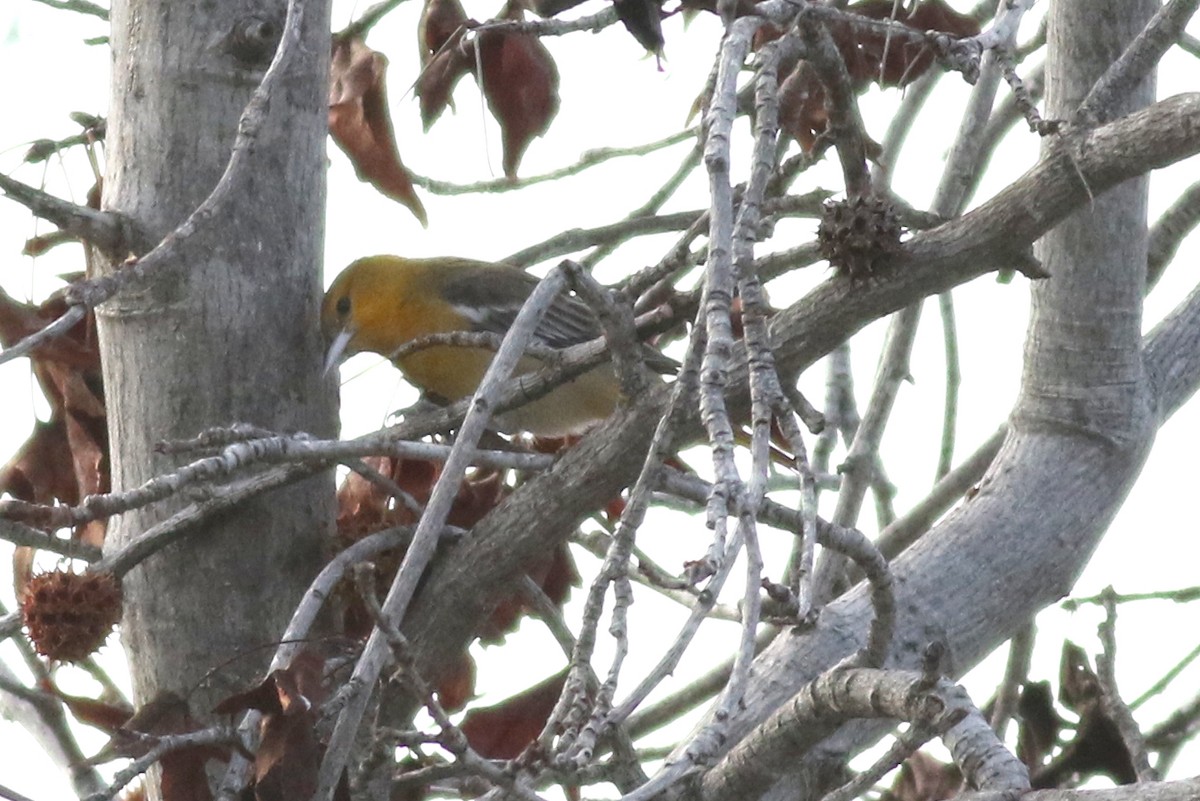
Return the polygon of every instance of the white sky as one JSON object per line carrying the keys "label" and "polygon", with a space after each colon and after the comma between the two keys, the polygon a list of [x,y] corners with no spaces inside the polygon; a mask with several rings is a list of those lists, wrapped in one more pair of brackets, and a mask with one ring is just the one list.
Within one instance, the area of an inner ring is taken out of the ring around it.
{"label": "white sky", "polygon": [[[379,252],[497,259],[569,227],[587,227],[616,221],[641,204],[675,168],[689,146],[679,144],[662,156],[619,160],[572,179],[514,193],[443,198],[422,193],[431,224],[423,231],[407,211],[357,181],[341,153],[331,147],[326,281],[354,257]],[[720,30],[707,15],[683,30],[678,18],[666,22],[667,59],[661,72],[620,27],[546,42],[559,61],[563,106],[548,135],[530,146],[520,173],[532,175],[574,162],[585,149],[646,143],[679,130],[709,70]],[[79,43],[107,32],[104,23],[25,1],[0,4],[0,64],[6,113],[0,116],[0,170],[81,203],[91,181],[79,150],[46,165],[20,166],[21,157],[32,138],[61,138],[79,130],[65,115],[74,110],[103,115],[107,104],[108,50]],[[1163,428],[1141,479],[1075,591],[1089,595],[1111,583],[1124,593],[1200,584],[1186,547],[1200,532],[1188,499],[1196,481],[1193,452],[1200,437],[1200,404],[1193,403]],[[404,161],[418,173],[466,184],[499,173],[499,134],[469,77],[458,85],[456,114],[449,114],[423,135],[414,100],[405,90],[416,74],[415,23],[420,4],[410,2],[377,27],[368,42],[389,55],[391,107]],[[963,379],[957,454],[964,457],[1005,419],[1017,389],[1028,296],[1024,278],[1002,287],[986,277],[956,291]],[[928,308],[918,338],[911,385],[903,387],[882,453],[899,488],[896,507],[901,513],[925,493],[933,476],[942,400],[942,345],[936,307]],[[1136,697],[1194,645],[1197,610],[1154,602],[1122,609],[1118,674],[1127,697]],[[80,250],[69,245],[35,261],[18,255],[25,238],[52,230],[12,202],[0,200],[0,281],[12,296],[40,299],[59,285],[53,275],[82,269]],[[967,88],[950,75],[912,135],[894,182],[899,193],[919,208],[928,203]],[[389,366],[365,355],[345,366],[343,397],[345,435],[372,430],[415,397]],[[551,640],[535,626],[524,626],[507,647],[489,649],[479,684],[489,703],[560,668]],[[0,782],[41,801],[71,794],[61,773],[44,761],[20,729],[0,720],[6,758],[0,761]],[[23,360],[0,366],[5,422],[0,428],[0,457],[15,452],[44,408]],[[1065,635],[1095,651],[1095,614],[1051,610],[1043,614],[1034,676],[1056,679],[1058,650]],[[1146,304],[1147,329],[1183,297],[1196,281],[1200,241],[1193,235]],[[1035,160],[1038,142],[1021,127],[1003,145],[975,202],[988,198]],[[733,626],[717,623],[663,689],[676,689],[705,668],[715,650],[726,653]],[[602,281],[614,279],[659,258],[673,235],[623,248],[600,267]],[[631,618],[659,644],[680,618],[679,610],[643,592]],[[1193,159],[1152,180],[1152,214],[1157,214],[1200,174],[1200,160]],[[1160,96],[1197,89],[1196,61],[1175,49],[1160,68]],[[884,324],[875,324],[854,341],[859,403],[865,402]],[[1178,692],[1147,704],[1138,719],[1151,724],[1199,688],[1200,668],[1192,667],[1178,680]],[[862,102],[870,134],[880,139],[899,92],[869,92]],[[976,701],[983,703],[1004,667],[1002,652],[967,679]],[[705,204],[703,176],[698,172],[664,210],[699,208]],[[658,524],[686,527],[688,551],[663,561],[671,569],[703,548],[702,520]],[[810,239],[811,224],[781,224],[770,249],[782,249]],[[771,287],[777,305],[825,276],[824,268],[812,268],[789,285]],[[795,186],[839,188],[838,171],[825,163]],[[624,675],[634,683],[662,645],[638,647]],[[819,404],[824,370],[818,366],[806,377],[805,390]],[[334,28],[354,18],[356,8],[335,2]],[[467,3],[468,13],[481,19],[495,12],[491,4]],[[745,122],[736,128],[735,152],[749,152]],[[1195,772],[1196,746],[1177,768],[1179,774]],[[0,576],[0,599],[12,610],[11,584]],[[84,753],[93,753],[104,737],[84,734]],[[10,645],[4,644],[0,658],[18,664]],[[868,510],[860,522],[870,532],[875,522]],[[578,591],[567,621],[578,620]],[[530,671],[532,653],[546,669]],[[734,167],[744,175],[744,157]]]}

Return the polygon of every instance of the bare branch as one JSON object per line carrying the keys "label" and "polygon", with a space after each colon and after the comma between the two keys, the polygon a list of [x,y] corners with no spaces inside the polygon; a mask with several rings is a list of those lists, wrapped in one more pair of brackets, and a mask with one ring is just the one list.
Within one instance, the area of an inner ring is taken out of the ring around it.
{"label": "bare branch", "polygon": [[1097,658],[1097,677],[1101,686],[1101,702],[1106,715],[1114,723],[1129,754],[1130,761],[1136,771],[1138,781],[1142,783],[1157,781],[1159,777],[1158,772],[1151,767],[1144,737],[1129,707],[1121,697],[1116,680],[1116,600],[1109,594],[1104,603],[1106,614],[1105,620],[1099,625],[1098,631],[1103,651]]}
{"label": "bare branch", "polygon": [[1169,98],[1085,134],[1075,145],[1051,148],[1041,162],[995,197],[961,217],[913,236],[890,261],[889,276],[867,286],[851,287],[848,281],[830,280],[775,317],[772,328],[779,344],[775,352],[782,363],[808,365],[868,322],[917,300],[996,269],[1022,264],[1021,251],[1090,197],[1123,181],[1200,152],[1200,94],[1190,93]]}
{"label": "bare branch", "polygon": [[870,178],[867,168],[867,153],[865,128],[846,66],[828,30],[816,21],[816,15],[809,6],[798,15],[797,23],[804,46],[807,60],[827,90],[828,131],[832,138],[841,164],[847,195],[852,197],[868,193],[870,186]]}
{"label": "bare branch", "polygon": [[997,736],[1003,739],[1008,722],[1016,711],[1021,689],[1028,677],[1031,655],[1035,641],[1036,627],[1030,622],[1014,635],[1009,644],[1009,653],[1004,677],[997,692],[989,723]]}
{"label": "bare branch", "polygon": [[1188,236],[1200,222],[1200,181],[1187,188],[1152,226],[1149,235],[1147,266],[1147,283],[1148,289],[1155,285],[1167,266],[1171,262],[1184,238]]}
{"label": "bare branch", "polygon": [[[0,713],[4,718],[20,725],[51,760],[69,772],[74,791],[81,797],[99,790],[105,785],[103,779],[92,765],[87,764],[65,714],[61,700],[40,691],[28,688],[11,672],[6,664],[0,662]],[[21,643],[17,645],[24,651],[32,651],[27,644]],[[36,658],[30,652],[29,656],[36,664]]]}
{"label": "bare branch", "polygon": [[781,774],[783,760],[789,763],[831,731],[839,722],[856,718],[893,718],[926,724],[936,731],[960,730],[947,740],[956,761],[973,780],[986,779],[979,784],[989,789],[1028,789],[1028,775],[1023,765],[1004,749],[962,689],[944,680],[925,688],[925,677],[910,672],[861,669],[835,669],[815,678],[730,751],[701,780],[700,798],[713,799],[760,796]]}
{"label": "bare branch", "polygon": [[[584,152],[576,163],[537,175],[514,179],[502,178],[468,184],[456,184],[413,174],[412,179],[414,184],[435,194],[449,196],[478,193],[507,192],[580,174],[590,168],[618,158],[642,156],[697,138],[697,131],[694,127],[685,129],[649,143],[626,147],[598,148]],[[504,259],[505,263],[514,263]]]}
{"label": "bare branch", "polygon": [[0,518],[0,539],[21,546],[34,548],[89,562],[97,561],[101,556],[100,549],[88,544],[58,537],[51,533],[10,520]]}
{"label": "bare branch", "polygon": [[1200,285],[1198,285],[1179,306],[1147,335],[1144,352],[1153,387],[1157,395],[1159,419],[1164,422],[1200,389]]}
{"label": "bare branch", "polygon": [[887,559],[893,559],[931,527],[938,518],[967,495],[972,487],[981,479],[999,451],[1005,437],[1007,426],[998,430],[970,456],[952,470],[936,484],[927,496],[911,508],[906,514],[883,529],[875,542]]}
{"label": "bare branch", "polygon": [[[780,363],[791,369],[803,368],[871,319],[1006,263],[1005,251],[1035,238],[1088,198],[1075,172],[1077,165],[1095,190],[1200,150],[1195,131],[1200,129],[1200,94],[1170,99],[1088,134],[1074,159],[1056,151],[1007,190],[975,211],[905,242],[895,270],[875,284],[852,288],[835,278],[798,303],[776,315],[771,326]],[[489,607],[488,601],[518,573],[525,559],[566,538],[584,511],[603,504],[645,466],[644,454],[672,390],[656,387],[632,407],[620,411],[556,460],[554,466],[518,489],[512,498],[475,526],[472,538],[455,548],[455,558],[436,565],[428,579],[438,587],[437,601],[419,595],[405,627],[422,664],[436,665],[461,649]],[[978,499],[968,506],[973,519],[994,509]],[[1086,475],[1105,468],[1108,461],[1091,457]],[[1057,584],[1023,599],[1032,604],[1045,592],[1062,593]],[[840,610],[830,620],[846,620]]]}
{"label": "bare branch", "polygon": [[1118,101],[1126,96],[1148,75],[1168,49],[1177,42],[1187,23],[1200,5],[1200,0],[1169,0],[1154,16],[1142,31],[1096,83],[1075,112],[1072,121],[1077,124],[1091,124],[1108,121],[1113,115],[1113,110]]}
{"label": "bare branch", "polygon": [[8,197],[26,207],[34,214],[57,225],[66,233],[84,240],[106,251],[117,253],[127,250],[130,239],[126,221],[119,214],[97,210],[65,201],[0,173],[0,190]]}
{"label": "bare branch", "polygon": [[[1200,778],[1190,778],[1171,782],[1140,783],[1105,789],[1081,790],[1077,788],[1033,791],[1020,795],[1022,801],[1192,801],[1200,791]],[[964,794],[956,797],[961,801],[996,801],[996,795],[981,792]]]}
{"label": "bare branch", "polygon": [[126,785],[147,771],[165,756],[184,749],[216,745],[231,745],[237,742],[235,731],[227,727],[220,726],[188,733],[154,737],[155,743],[146,754],[136,759],[127,767],[116,773],[112,782],[106,790],[88,796],[84,801],[112,801]]}
{"label": "bare branch", "polygon": [[[373,533],[346,548],[330,560],[320,571],[299,603],[283,635],[267,672],[288,667],[308,638],[311,630],[326,602],[331,596],[336,586],[353,566],[387,549],[404,546],[411,542],[412,527],[396,527]],[[250,777],[254,765],[241,754],[234,752],[220,788],[220,799],[231,799],[239,797]],[[257,711],[249,711],[237,729],[243,746],[249,754],[256,749],[262,715]]]}
{"label": "bare branch", "polygon": [[[337,463],[368,456],[388,456],[436,461],[445,461],[453,450],[447,445],[396,440],[380,434],[370,434],[352,441],[316,440],[303,433],[287,436],[272,436],[236,442],[225,447],[220,454],[193,462],[125,491],[87,496],[78,506],[57,506],[34,504],[17,500],[0,501],[0,516],[9,520],[22,520],[53,528],[67,527],[110,517],[166,499],[196,485],[216,485],[254,467],[281,464],[311,465],[316,472]],[[545,454],[504,451],[479,451],[473,456],[472,465],[505,469],[544,470],[554,458]]]}

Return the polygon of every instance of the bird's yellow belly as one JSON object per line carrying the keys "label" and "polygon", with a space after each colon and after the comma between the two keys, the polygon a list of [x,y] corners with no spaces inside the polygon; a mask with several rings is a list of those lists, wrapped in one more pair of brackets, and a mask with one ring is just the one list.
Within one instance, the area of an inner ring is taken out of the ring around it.
{"label": "bird's yellow belly", "polygon": [[[614,409],[620,395],[610,365],[604,364],[597,367],[535,400],[504,412],[498,419],[500,426],[507,431],[523,431],[546,436],[556,436],[580,432],[593,423],[607,417]],[[399,360],[398,365],[412,383],[441,400],[452,402],[473,394],[494,355],[493,351],[471,348],[432,347],[408,355]],[[522,358],[514,374],[513,383],[536,372],[543,365],[537,359]]]}

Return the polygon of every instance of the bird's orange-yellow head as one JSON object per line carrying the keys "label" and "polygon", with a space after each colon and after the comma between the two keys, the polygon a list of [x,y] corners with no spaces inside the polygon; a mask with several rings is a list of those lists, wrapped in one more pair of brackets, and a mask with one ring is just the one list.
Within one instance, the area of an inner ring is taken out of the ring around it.
{"label": "bird's orange-yellow head", "polygon": [[328,347],[325,364],[326,373],[333,369],[348,356],[366,351],[389,355],[411,338],[402,323],[404,312],[411,294],[413,281],[424,272],[418,264],[398,257],[384,255],[359,259],[347,267],[334,281],[324,298],[321,313],[321,325]]}

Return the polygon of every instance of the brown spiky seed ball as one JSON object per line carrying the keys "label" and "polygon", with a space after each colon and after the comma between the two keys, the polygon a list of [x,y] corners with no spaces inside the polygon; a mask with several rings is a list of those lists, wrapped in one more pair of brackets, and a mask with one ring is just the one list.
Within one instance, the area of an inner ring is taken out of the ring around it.
{"label": "brown spiky seed ball", "polygon": [[873,196],[857,196],[841,201],[826,202],[818,230],[818,243],[820,252],[840,274],[855,280],[863,280],[875,273],[881,260],[898,249],[903,229],[891,203],[885,199]]}
{"label": "brown spiky seed ball", "polygon": [[120,586],[115,577],[108,573],[90,573],[78,574],[67,571],[50,571],[33,577],[25,587],[20,604],[24,624],[38,653],[51,659],[67,662],[81,661],[99,649],[120,618],[122,598]]}

